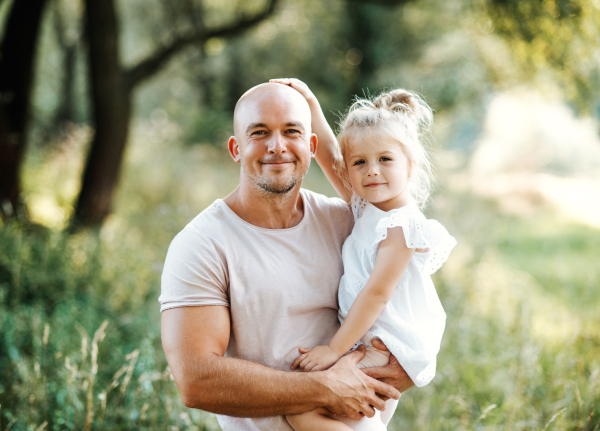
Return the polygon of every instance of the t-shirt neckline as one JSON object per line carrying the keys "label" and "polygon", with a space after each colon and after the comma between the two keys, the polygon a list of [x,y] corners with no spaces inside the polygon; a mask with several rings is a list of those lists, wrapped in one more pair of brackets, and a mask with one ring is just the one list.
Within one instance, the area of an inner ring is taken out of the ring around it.
{"label": "t-shirt neckline", "polygon": [[233,211],[223,199],[217,199],[216,201],[219,205],[224,207],[228,213],[230,213],[234,218],[236,220],[247,226],[248,226],[256,230],[270,232],[290,232],[299,228],[306,223],[307,217],[308,200],[305,195],[305,190],[301,188],[300,191],[300,196],[303,203],[304,213],[302,218],[298,224],[290,228],[276,229],[265,228],[254,225],[248,222],[243,219]]}

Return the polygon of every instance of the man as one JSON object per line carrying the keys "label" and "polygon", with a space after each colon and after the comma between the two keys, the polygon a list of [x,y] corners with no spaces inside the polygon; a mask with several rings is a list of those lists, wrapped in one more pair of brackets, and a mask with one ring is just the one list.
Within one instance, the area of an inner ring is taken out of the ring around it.
{"label": "man", "polygon": [[337,287],[342,273],[341,246],[353,227],[352,215],[346,203],[301,189],[301,181],[316,153],[317,137],[311,130],[311,113],[307,101],[296,91],[282,84],[266,83],[249,90],[237,103],[234,115],[234,136],[228,141],[229,151],[235,162],[241,163],[240,183],[237,189],[223,200],[218,200],[196,217],[173,241],[169,249],[162,278],[161,308],[163,348],[185,405],[217,413],[222,430],[291,430],[283,415],[300,413],[323,407],[354,420],[375,415],[373,409],[385,409],[384,397],[396,397],[413,384],[395,360],[385,367],[360,371],[355,365],[364,357],[364,348],[347,355],[327,371],[310,373],[290,372],[290,366],[299,353],[297,347],[326,344],[339,327],[337,316]]}

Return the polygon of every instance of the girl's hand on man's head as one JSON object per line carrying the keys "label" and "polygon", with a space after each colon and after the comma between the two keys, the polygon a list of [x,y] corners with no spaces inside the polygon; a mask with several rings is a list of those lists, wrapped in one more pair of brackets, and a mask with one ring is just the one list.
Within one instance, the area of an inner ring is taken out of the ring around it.
{"label": "girl's hand on man's head", "polygon": [[299,92],[303,95],[308,102],[312,101],[317,99],[312,92],[306,84],[298,79],[294,78],[277,78],[275,79],[270,79],[269,82],[283,84],[291,87]]}

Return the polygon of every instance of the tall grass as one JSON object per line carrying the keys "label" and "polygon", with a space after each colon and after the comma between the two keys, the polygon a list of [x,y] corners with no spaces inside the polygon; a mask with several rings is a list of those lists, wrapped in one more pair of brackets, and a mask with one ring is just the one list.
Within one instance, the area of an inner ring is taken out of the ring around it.
{"label": "tall grass", "polygon": [[[100,231],[66,235],[59,230],[70,214],[73,190],[63,185],[76,182],[80,169],[81,142],[71,141],[69,151],[33,152],[27,163],[25,185],[32,218],[53,228],[8,223],[0,228],[0,430],[218,429],[214,415],[183,407],[160,345],[158,302],[161,266],[170,240],[191,218],[217,198],[230,193],[237,181],[237,166],[227,160],[222,149],[211,147],[182,148],[175,144],[177,132],[155,136],[151,125],[140,124],[134,133],[114,212]],[[493,201],[483,200],[470,193],[443,190],[426,213],[442,222],[460,243],[434,280],[449,318],[438,363],[438,374],[429,386],[404,393],[390,430],[597,430],[600,426],[600,270],[596,260],[600,253],[600,231],[559,218],[551,209],[540,206],[533,214],[504,214]],[[312,167],[304,186],[329,195],[334,193],[319,170]]]}
{"label": "tall grass", "polygon": [[[68,237],[59,232],[31,232],[21,225],[9,224],[0,229],[0,270],[3,276],[0,286],[0,429],[25,430],[41,428],[83,430],[118,429],[166,429],[172,425],[182,429],[213,429],[203,413],[190,411],[178,402],[178,395],[161,349],[159,337],[159,319],[154,295],[158,288],[157,274],[140,265],[106,271],[106,266],[113,266],[122,256],[109,255],[95,234],[84,233]],[[141,281],[149,283],[147,296],[115,301],[115,295],[120,297],[118,280],[125,278],[130,271]],[[132,250],[125,248],[124,255]]]}

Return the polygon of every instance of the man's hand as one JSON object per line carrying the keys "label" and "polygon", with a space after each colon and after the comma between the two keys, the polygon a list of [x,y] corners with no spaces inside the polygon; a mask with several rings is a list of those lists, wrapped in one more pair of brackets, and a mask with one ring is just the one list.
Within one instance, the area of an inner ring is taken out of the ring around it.
{"label": "man's hand", "polygon": [[340,355],[336,353],[327,345],[321,345],[311,348],[299,348],[301,354],[294,362],[291,367],[292,371],[298,367],[304,371],[323,371],[328,369],[340,359]]}
{"label": "man's hand", "polygon": [[324,406],[333,413],[355,420],[359,420],[364,416],[373,417],[376,409],[381,411],[385,410],[386,404],[382,397],[386,399],[390,398],[399,399],[400,393],[391,386],[368,376],[359,370],[356,365],[364,356],[366,352],[365,346],[361,345],[358,349],[343,357],[323,375],[327,376],[325,382],[328,403]]}
{"label": "man's hand", "polygon": [[[361,371],[367,375],[391,386],[401,392],[405,391],[414,385],[413,382],[406,372],[401,366],[396,358],[392,355],[390,355],[390,360],[388,365],[383,367],[379,367],[363,368]],[[373,347],[379,350],[389,351],[383,342],[378,339],[373,339],[372,341]]]}

